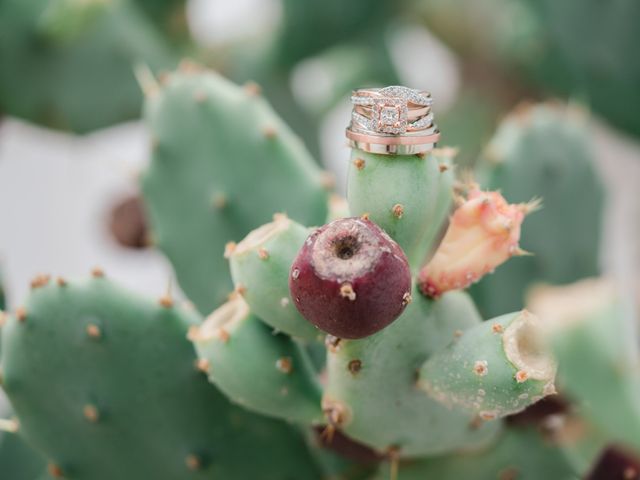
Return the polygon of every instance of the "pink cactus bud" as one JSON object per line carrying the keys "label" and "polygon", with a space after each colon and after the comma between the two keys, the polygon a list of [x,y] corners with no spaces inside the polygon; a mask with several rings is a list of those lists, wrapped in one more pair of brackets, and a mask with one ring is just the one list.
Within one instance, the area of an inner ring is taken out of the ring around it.
{"label": "pink cactus bud", "polygon": [[434,298],[449,290],[465,288],[493,270],[512,256],[528,254],[518,246],[522,221],[527,214],[538,207],[539,202],[535,201],[525,204],[509,204],[499,192],[482,192],[476,184],[471,184],[466,198],[456,210],[450,220],[450,224],[444,237],[433,257],[421,271],[419,277],[420,290],[427,296]]}

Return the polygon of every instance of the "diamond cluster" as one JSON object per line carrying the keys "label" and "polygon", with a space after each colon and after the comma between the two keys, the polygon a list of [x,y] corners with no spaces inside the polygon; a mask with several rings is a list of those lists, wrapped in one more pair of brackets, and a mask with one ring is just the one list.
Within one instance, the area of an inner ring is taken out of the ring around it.
{"label": "diamond cluster", "polygon": [[352,103],[357,106],[370,106],[372,113],[371,118],[355,111],[351,114],[353,123],[358,124],[370,131],[379,133],[399,135],[404,134],[409,130],[419,130],[427,128],[432,124],[433,116],[427,108],[427,114],[411,123],[408,122],[409,103],[421,106],[431,106],[433,101],[429,94],[405,87],[399,86],[391,86],[380,89],[372,89],[365,94],[356,92],[351,98]]}

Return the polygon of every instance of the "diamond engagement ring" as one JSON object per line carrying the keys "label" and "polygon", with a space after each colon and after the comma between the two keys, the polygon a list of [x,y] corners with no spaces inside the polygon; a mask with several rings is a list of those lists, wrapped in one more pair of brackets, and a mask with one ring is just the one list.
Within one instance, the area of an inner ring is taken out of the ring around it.
{"label": "diamond engagement ring", "polygon": [[391,86],[383,88],[360,89],[353,92],[351,99],[354,106],[350,125],[347,129],[346,134],[351,146],[368,152],[386,154],[413,154],[422,153],[433,149],[439,137],[439,132],[434,122],[431,107],[433,101],[430,93],[399,86]]}

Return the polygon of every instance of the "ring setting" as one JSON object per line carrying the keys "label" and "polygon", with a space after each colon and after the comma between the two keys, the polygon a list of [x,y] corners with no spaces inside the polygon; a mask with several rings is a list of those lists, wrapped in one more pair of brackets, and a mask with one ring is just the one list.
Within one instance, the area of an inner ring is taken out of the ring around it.
{"label": "ring setting", "polygon": [[423,153],[434,148],[439,136],[439,131],[434,123],[431,108],[433,101],[430,93],[401,86],[391,86],[383,88],[356,89],[351,96],[353,107],[350,125],[347,129],[346,134],[351,146],[373,153],[392,154],[408,154]]}

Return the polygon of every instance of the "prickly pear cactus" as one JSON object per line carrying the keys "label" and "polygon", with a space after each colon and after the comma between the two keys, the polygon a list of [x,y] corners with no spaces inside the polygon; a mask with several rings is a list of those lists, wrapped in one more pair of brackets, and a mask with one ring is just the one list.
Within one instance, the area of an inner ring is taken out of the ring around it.
{"label": "prickly pear cactus", "polygon": [[149,89],[146,115],[153,139],[153,161],[143,180],[143,192],[149,211],[154,240],[172,262],[182,289],[202,313],[208,313],[223,301],[232,288],[224,255],[226,243],[243,239],[248,232],[269,220],[275,212],[284,211],[293,219],[308,225],[323,223],[327,213],[327,176],[322,173],[301,143],[284,123],[277,117],[253,83],[241,89],[218,75],[195,66],[186,66],[182,70],[170,75],[166,82]]}
{"label": "prickly pear cactus", "polygon": [[199,316],[163,297],[158,303],[142,299],[122,290],[96,270],[93,277],[83,282],[54,281],[42,276],[26,303],[11,316],[3,329],[2,359],[4,386],[19,419],[21,435],[47,457],[52,477],[87,479],[265,478],[272,479],[295,478],[303,471],[308,478],[319,478],[319,471],[310,457],[299,434],[283,424],[254,415],[230,404],[206,379],[186,338],[188,327],[200,324]]}
{"label": "prickly pear cactus", "polygon": [[[240,88],[199,67],[187,65],[160,83],[146,77],[147,115],[153,138],[153,161],[142,182],[156,243],[171,259],[184,292],[206,316],[206,320],[166,296],[154,304],[122,291],[96,270],[92,279],[80,283],[37,277],[27,303],[10,317],[3,333],[2,364],[6,389],[20,421],[20,433],[51,461],[48,475],[81,480],[207,478],[315,479],[323,475],[343,480],[496,478],[573,479],[585,476],[604,448],[613,443],[637,454],[640,425],[636,334],[608,296],[588,295],[578,315],[544,301],[531,310],[504,310],[484,321],[466,288],[494,277],[509,264],[527,263],[526,226],[538,213],[540,192],[525,190],[521,175],[556,179],[556,169],[575,172],[559,179],[562,193],[576,187],[572,174],[585,184],[594,179],[593,171],[573,161],[585,151],[573,126],[543,109],[503,125],[492,147],[501,161],[488,173],[519,186],[488,191],[472,180],[455,181],[455,151],[441,148],[420,156],[375,155],[352,150],[346,202],[328,197],[322,175],[299,142],[259,96],[256,85]],[[572,403],[570,413],[537,429],[503,421],[556,393],[556,384]],[[530,249],[558,253],[534,229]],[[556,157],[543,148],[551,137],[571,160]],[[548,160],[541,174],[539,161],[522,165],[521,156],[533,152]],[[505,302],[522,303],[522,284],[502,294],[515,296]],[[605,408],[610,395],[615,395],[615,411]],[[547,190],[553,201],[556,191],[552,181]],[[601,205],[596,193],[593,212]]]}

